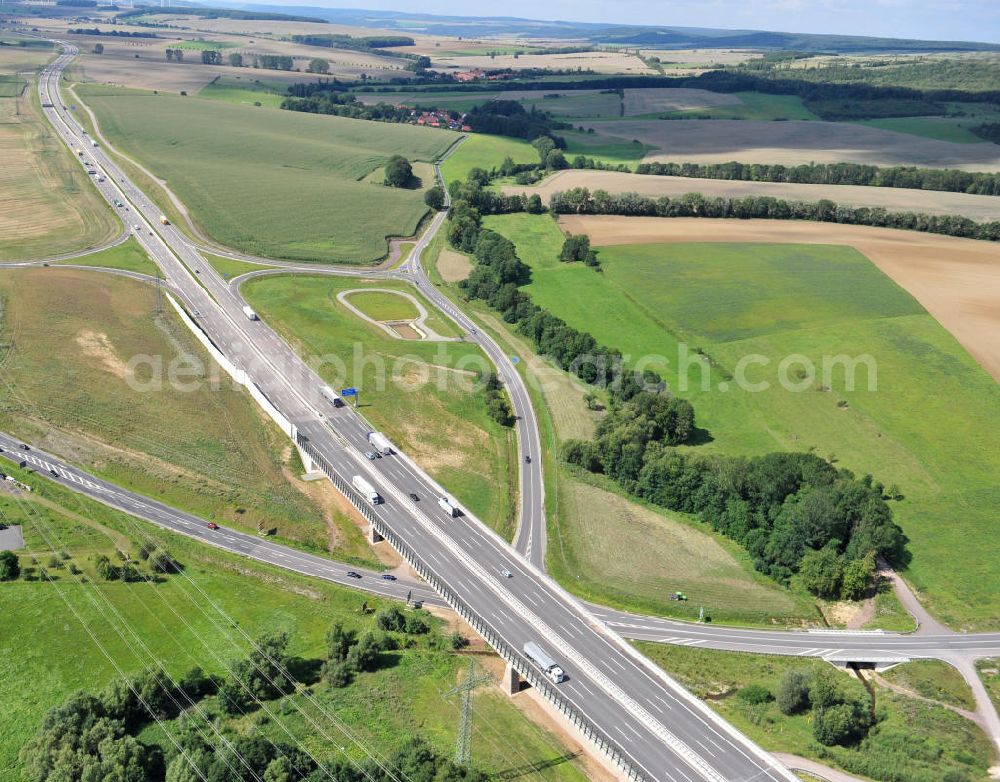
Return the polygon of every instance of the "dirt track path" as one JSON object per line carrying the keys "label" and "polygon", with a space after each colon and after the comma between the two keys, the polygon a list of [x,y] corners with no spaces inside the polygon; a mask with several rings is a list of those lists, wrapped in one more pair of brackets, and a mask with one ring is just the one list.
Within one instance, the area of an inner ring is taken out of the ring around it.
{"label": "dirt track path", "polygon": [[560,227],[573,233],[588,233],[595,245],[708,242],[832,244],[853,246],[868,257],[887,275],[917,299],[943,327],[947,329],[992,376],[1000,382],[1000,244],[910,231],[812,222],[686,218],[661,218],[571,215],[560,218]]}

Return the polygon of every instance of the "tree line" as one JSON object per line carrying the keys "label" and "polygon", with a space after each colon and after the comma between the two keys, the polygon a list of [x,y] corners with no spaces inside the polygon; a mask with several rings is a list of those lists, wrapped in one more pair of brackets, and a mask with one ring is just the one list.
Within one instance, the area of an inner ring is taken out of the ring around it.
{"label": "tree line", "polygon": [[[894,100],[924,100],[934,102],[1000,103],[1000,89],[931,89],[883,84],[855,83],[836,83],[813,77],[807,69],[795,69],[795,77],[790,77],[787,71],[755,72],[740,68],[709,69],[695,76],[617,75],[586,79],[586,89],[607,90],[642,88],[694,88],[724,93],[743,92],[795,95],[807,100],[858,100],[871,101]],[[440,83],[427,85],[427,90],[495,93],[499,91],[522,90],[557,92],[579,90],[582,84],[579,80],[551,78],[548,74],[544,80],[530,81],[502,81],[477,84]]]}
{"label": "tree line", "polygon": [[827,198],[814,202],[788,201],[767,196],[725,197],[708,197],[698,193],[690,193],[677,197],[664,196],[656,198],[634,193],[612,194],[602,190],[590,191],[586,188],[576,188],[566,191],[556,192],[550,197],[549,210],[554,214],[608,214],[628,216],[690,217],[793,220],[805,220],[903,229],[991,241],[1000,241],[1000,221],[978,222],[959,215],[937,215],[909,212],[890,212],[880,207],[855,207],[837,204]]}
{"label": "tree line", "polygon": [[113,30],[106,31],[98,28],[74,28],[66,31],[71,34],[84,35],[132,38],[159,38],[159,34],[148,32],[136,32]]}
{"label": "tree line", "polygon": [[[485,782],[487,776],[472,768],[458,766],[417,738],[406,738],[384,761],[353,762],[340,756],[320,764],[303,749],[266,738],[262,733],[230,729],[215,713],[238,718],[255,710],[261,702],[279,698],[297,689],[286,673],[296,662],[288,652],[289,635],[281,633],[258,637],[248,655],[236,661],[225,677],[209,676],[197,668],[174,680],[159,669],[149,669],[114,681],[99,693],[77,692],[48,712],[37,732],[19,752],[29,782],[88,782],[113,779],[122,782],[201,782],[220,779],[229,782],[277,782],[337,780],[341,782],[394,782],[398,779]],[[376,670],[385,663],[382,653],[411,643],[400,635],[427,635],[432,627],[426,612],[403,612],[394,604],[377,612],[374,625],[385,632],[366,631],[360,635],[335,623],[326,636],[327,655],[320,669],[322,681],[329,687],[346,687],[360,673]],[[154,721],[178,720],[165,747],[139,739],[142,731]],[[464,639],[453,635],[450,648],[460,648]]]}
{"label": "tree line", "polygon": [[345,34],[295,34],[291,36],[293,42],[311,46],[366,51],[384,48],[410,46],[415,46],[415,41],[412,37],[391,35],[357,37]]}
{"label": "tree line", "polygon": [[553,129],[563,125],[554,121],[549,113],[539,110],[533,107],[528,111],[519,101],[507,100],[493,100],[473,108],[466,114],[466,122],[475,132],[527,139],[534,139],[550,136]]}
{"label": "tree line", "polygon": [[285,97],[280,105],[282,109],[309,113],[330,115],[381,122],[403,123],[412,121],[411,109],[404,107],[400,108],[386,103],[367,105],[357,100],[354,95],[334,92],[318,92],[306,97]]}
{"label": "tree line", "polygon": [[726,180],[835,185],[855,185],[968,193],[982,195],[1000,195],[1000,173],[976,173],[953,169],[933,169],[903,166],[887,167],[850,163],[813,163],[790,166],[775,164],[751,164],[735,162],[711,164],[660,162],[639,163],[634,172],[642,175],[671,176]]}

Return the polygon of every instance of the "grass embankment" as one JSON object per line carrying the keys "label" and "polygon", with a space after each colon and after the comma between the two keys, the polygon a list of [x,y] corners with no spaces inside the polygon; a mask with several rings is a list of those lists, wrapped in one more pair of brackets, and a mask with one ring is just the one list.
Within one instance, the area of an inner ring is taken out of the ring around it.
{"label": "grass embankment", "polygon": [[[198,665],[210,674],[224,674],[228,663],[245,655],[250,639],[266,631],[288,631],[292,640],[290,652],[308,661],[324,655],[323,635],[334,621],[359,631],[370,628],[373,620],[359,611],[364,601],[373,609],[381,603],[372,597],[225,554],[182,537],[162,533],[41,479],[17,473],[37,489],[22,500],[0,497],[0,520],[24,524],[27,551],[20,552],[22,567],[45,567],[54,581],[0,583],[0,602],[5,628],[0,640],[0,699],[6,705],[0,714],[0,782],[21,782],[17,751],[38,728],[45,713],[75,690],[97,691],[116,678],[116,664],[124,673],[134,673],[158,660],[175,677]],[[387,654],[386,664],[376,673],[362,674],[343,690],[328,690],[321,684],[313,686],[314,698],[374,751],[387,755],[409,736],[418,735],[444,754],[455,744],[460,705],[455,696],[444,697],[466,671],[468,658],[437,649],[422,639],[412,648]],[[527,720],[505,696],[487,686],[476,690],[473,748],[476,765],[500,777],[511,769],[565,757],[569,750],[553,733]],[[102,553],[114,559],[117,548],[136,556],[136,545],[148,535],[163,543],[184,568],[183,574],[167,575],[157,583],[103,582],[95,574],[91,557]],[[254,724],[272,738],[290,741],[282,725],[319,757],[330,757],[346,744],[357,758],[357,747],[346,741],[324,742],[293,706],[305,704],[302,694],[269,705],[276,718]],[[568,759],[539,771],[543,779],[577,782],[586,777],[576,762]],[[328,716],[309,712],[328,733],[336,732]],[[80,569],[88,583],[80,584],[69,566]],[[152,728],[141,735],[144,740],[161,739]],[[239,720],[225,726],[241,732],[247,725]],[[47,566],[54,555],[62,567]]]}
{"label": "grass embankment", "polygon": [[[472,389],[474,378],[470,371],[491,366],[476,346],[461,342],[429,342],[394,339],[372,323],[362,320],[336,300],[339,292],[366,288],[365,281],[326,277],[287,276],[253,279],[242,288],[245,296],[262,318],[282,333],[307,361],[319,357],[336,357],[322,364],[319,371],[334,388],[359,387],[362,413],[477,515],[507,538],[513,534],[516,515],[516,492],[511,489],[514,452],[514,434],[489,419],[483,394]],[[427,325],[444,336],[456,335],[455,327],[436,313],[427,302],[422,302],[430,314]],[[413,291],[408,286],[379,280],[367,285]]]}
{"label": "grass embankment", "polygon": [[61,262],[67,264],[73,264],[125,270],[155,276],[161,272],[134,238],[129,238],[122,244],[91,254]]}
{"label": "grass embankment", "polygon": [[[871,473],[888,487],[895,485],[906,499],[893,505],[897,520],[909,537],[913,560],[905,572],[938,617],[956,627],[995,628],[1000,614],[1000,586],[994,573],[1000,545],[990,532],[1000,501],[994,478],[1000,462],[993,412],[1000,404],[1000,387],[921,306],[854,249],[835,246],[710,244],[617,246],[600,249],[603,273],[556,260],[563,236],[550,218],[516,215],[486,219],[486,225],[510,236],[534,274],[527,290],[538,304],[633,358],[651,357],[649,366],[662,372],[676,393],[692,400],[705,439],[696,449],[704,453],[755,454],[776,450],[811,450],[861,474]],[[822,378],[823,358],[872,356],[878,390],[870,390],[865,364],[858,365],[855,390],[847,389],[843,365]],[[818,368],[812,380],[794,363],[785,374],[793,392],[781,386],[779,368],[785,357],[803,355]],[[741,359],[760,356],[745,368],[748,384],[770,383],[765,391],[742,390],[732,377]]]}
{"label": "grass embankment", "polygon": [[[692,619],[703,605],[714,621],[740,623],[802,622],[819,620],[809,600],[778,587],[755,572],[746,554],[726,539],[711,534],[695,522],[628,499],[613,484],[567,469],[557,458],[560,443],[569,438],[590,438],[603,413],[584,404],[584,395],[591,389],[536,356],[530,343],[479,302],[463,303],[511,355],[522,358],[517,367],[524,378],[541,428],[549,541],[547,566],[551,574],[575,594],[590,600],[631,610]],[[444,253],[459,255],[436,244],[428,251],[433,274],[440,280],[439,269]],[[667,596],[678,590],[689,596],[689,602],[670,602]],[[456,288],[449,288],[454,297],[461,300]],[[597,405],[607,404],[601,393]]]}
{"label": "grass embankment", "polygon": [[346,559],[372,563],[376,561],[358,529],[333,504],[332,489],[301,483],[292,472],[289,443],[249,397],[215,366],[163,298],[159,314],[154,286],[109,274],[55,268],[7,271],[0,274],[0,301],[3,305],[1,362],[5,381],[0,390],[0,427],[120,484],[206,518],[256,532],[259,523],[283,539]]}
{"label": "grass embankment", "polygon": [[981,678],[986,688],[991,701],[996,709],[1000,711],[1000,659],[994,658],[979,659],[976,664]]}
{"label": "grass embankment", "polygon": [[454,135],[439,130],[293,112],[260,112],[253,106],[83,84],[76,91],[96,112],[102,129],[114,146],[166,180],[203,231],[220,243],[256,255],[302,261],[370,263],[386,255],[388,236],[411,236],[426,211],[422,189],[391,188],[361,181],[396,153],[415,161],[433,161],[454,139]]}
{"label": "grass embankment", "polygon": [[882,674],[886,680],[891,683],[915,692],[924,697],[952,705],[959,708],[970,710],[975,709],[975,699],[969,686],[958,671],[947,663],[936,660],[918,660],[894,667]]}
{"label": "grass embankment", "polygon": [[208,253],[202,253],[202,256],[226,279],[230,279],[250,272],[278,268],[278,267],[238,260],[215,255]]}
{"label": "grass embankment", "polygon": [[0,204],[0,261],[47,257],[86,249],[112,239],[119,229],[113,215],[88,181],[87,174],[60,140],[42,114],[33,76],[29,83],[17,73],[40,68],[55,55],[47,48],[10,46],[0,49]]}
{"label": "grass embankment", "polygon": [[[761,685],[774,695],[783,672],[792,669],[813,673],[830,670],[828,664],[822,661],[641,643],[639,649],[692,691],[764,749],[792,753],[884,782],[938,782],[950,778],[958,780],[986,779],[992,750],[990,741],[976,724],[941,706],[899,695],[873,683],[874,711],[882,718],[865,739],[851,747],[824,747],[813,738],[812,712],[789,716],[782,714],[773,700],[760,706],[750,706],[737,693],[749,684]],[[853,674],[835,673],[839,688],[859,700],[869,700],[869,694]]]}

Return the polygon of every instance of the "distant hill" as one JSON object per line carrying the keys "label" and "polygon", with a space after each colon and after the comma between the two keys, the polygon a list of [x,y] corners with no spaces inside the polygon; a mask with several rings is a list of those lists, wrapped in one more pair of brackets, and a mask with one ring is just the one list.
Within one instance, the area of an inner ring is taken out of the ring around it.
{"label": "distant hill", "polygon": [[656,49],[717,48],[739,48],[773,50],[790,50],[812,53],[906,53],[1000,51],[1000,44],[956,41],[938,41],[762,31],[662,26],[641,26],[534,20],[511,17],[473,17],[358,9],[331,9],[305,5],[293,6],[259,5],[222,0],[212,6],[319,17],[332,23],[425,34],[471,38],[506,37],[585,40],[597,45],[615,44]]}

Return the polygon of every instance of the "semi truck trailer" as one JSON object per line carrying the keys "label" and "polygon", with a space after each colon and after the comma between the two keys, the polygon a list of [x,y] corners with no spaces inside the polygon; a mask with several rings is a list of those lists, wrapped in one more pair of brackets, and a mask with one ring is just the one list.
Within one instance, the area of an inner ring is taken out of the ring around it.
{"label": "semi truck trailer", "polygon": [[344,403],[342,397],[338,394],[329,386],[321,386],[319,390],[322,396],[328,400],[334,407],[343,407]]}
{"label": "semi truck trailer", "polygon": [[548,678],[557,684],[563,682],[566,677],[563,670],[550,655],[535,642],[529,641],[524,644],[523,649],[524,654],[531,662],[542,670]]}
{"label": "semi truck trailer", "polygon": [[395,452],[391,443],[386,436],[379,432],[371,432],[366,436],[370,445],[381,453],[386,456],[391,455]]}
{"label": "semi truck trailer", "polygon": [[458,516],[460,512],[459,508],[446,496],[441,496],[438,501],[438,504],[447,515],[453,518]]}
{"label": "semi truck trailer", "polygon": [[255,321],[259,319],[255,311],[251,307],[247,306],[243,306],[242,310],[247,319],[251,321]]}
{"label": "semi truck trailer", "polygon": [[375,506],[381,503],[382,499],[375,489],[366,479],[359,475],[355,475],[352,479],[352,486],[358,491],[369,501],[371,505]]}

